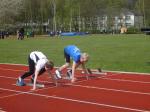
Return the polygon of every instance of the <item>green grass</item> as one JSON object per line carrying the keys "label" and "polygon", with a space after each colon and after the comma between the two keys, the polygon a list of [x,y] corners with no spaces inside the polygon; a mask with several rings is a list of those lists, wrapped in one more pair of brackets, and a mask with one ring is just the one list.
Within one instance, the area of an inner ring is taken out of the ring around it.
{"label": "green grass", "polygon": [[12,63],[27,64],[27,58],[28,54],[32,51],[37,50],[41,51],[46,54],[48,58],[53,60],[54,61],[56,66],[61,66],[64,62],[63,54],[63,50],[64,46],[71,44],[75,44],[76,45],[83,51],[89,53],[90,57],[90,59],[88,63],[87,64],[88,67],[94,68],[101,67],[102,69],[111,70],[127,71],[136,72],[146,72],[150,73],[150,36],[142,35],[90,35],[85,37],[81,36],[75,37],[53,38],[48,37],[32,38],[28,39],[26,38],[22,41],[17,41],[19,40],[13,38],[10,39],[0,40],[0,63]]}

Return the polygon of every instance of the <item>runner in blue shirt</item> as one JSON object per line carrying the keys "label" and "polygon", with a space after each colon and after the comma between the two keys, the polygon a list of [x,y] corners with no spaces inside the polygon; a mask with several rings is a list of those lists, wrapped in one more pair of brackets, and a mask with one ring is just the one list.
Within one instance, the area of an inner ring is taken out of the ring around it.
{"label": "runner in blue shirt", "polygon": [[89,55],[86,53],[81,53],[80,49],[76,46],[74,45],[69,45],[65,47],[64,50],[64,56],[66,61],[67,62],[55,71],[57,79],[58,78],[62,78],[61,75],[61,71],[66,68],[69,67],[71,60],[71,59],[73,60],[72,69],[68,71],[67,72],[67,73],[69,76],[71,80],[71,82],[74,82],[75,80],[75,75],[74,77],[75,71],[75,69],[80,65],[82,65],[82,69],[83,69],[85,73],[88,73],[86,69],[85,64],[88,60],[89,59]]}

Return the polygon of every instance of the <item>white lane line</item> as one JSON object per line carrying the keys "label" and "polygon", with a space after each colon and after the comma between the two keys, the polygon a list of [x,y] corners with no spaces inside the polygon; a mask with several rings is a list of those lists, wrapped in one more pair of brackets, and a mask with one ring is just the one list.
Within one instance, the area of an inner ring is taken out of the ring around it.
{"label": "white lane line", "polygon": [[[63,84],[65,85],[76,86],[85,88],[94,89],[105,90],[109,91],[113,91],[125,93],[139,94],[142,95],[150,95],[150,93],[142,92],[135,91],[131,91],[119,89],[103,88],[102,88],[94,86],[86,86],[77,84],[80,82],[84,82],[89,80],[82,80],[84,81],[79,81],[74,84]],[[3,76],[3,78],[7,78],[16,80],[18,78],[8,77]],[[45,81],[40,81],[39,79],[39,82],[41,82],[45,83],[43,82],[47,83],[51,83],[53,82]],[[11,84],[14,85],[16,86],[16,84]],[[0,77],[1,77],[1,76],[0,75]],[[28,80],[28,79],[27,78],[27,80]],[[55,85],[55,87],[56,87],[56,86]],[[43,89],[44,89],[44,88],[43,87]]]}
{"label": "white lane line", "polygon": [[8,95],[1,97],[0,98],[1,99],[2,99],[15,96],[23,94],[24,93],[16,93],[14,94]]}
{"label": "white lane line", "polygon": [[[52,86],[54,87],[50,87],[40,88],[39,89],[32,91],[34,90],[26,91],[29,92],[35,92],[48,89],[52,88],[56,88],[56,86]],[[15,96],[20,95],[25,93],[16,93],[14,94],[9,95],[1,97],[0,98],[1,99],[2,99]],[[11,84],[15,86],[17,85],[15,84]]]}
{"label": "white lane line", "polygon": [[30,95],[43,97],[56,99],[61,100],[74,102],[86,104],[94,105],[98,106],[102,106],[107,107],[120,109],[133,111],[140,112],[150,112],[150,110],[145,110],[133,108],[131,108],[120,106],[106,104],[94,102],[87,101],[74,99],[62,97],[51,95],[53,96],[49,95],[46,95],[34,93],[19,91],[10,89],[0,88],[1,90],[10,91],[17,92]]}
{"label": "white lane line", "polygon": [[11,65],[24,66],[29,66],[26,64],[21,64],[9,63],[0,63],[0,64],[7,65]]}
{"label": "white lane line", "polygon": [[[34,91],[41,91],[41,90],[46,90],[46,89],[55,88],[58,87],[55,85],[51,87],[38,88],[37,90]],[[14,96],[20,95],[20,93],[17,94],[12,94],[7,96],[0,97],[0,99],[7,98],[7,97],[13,97]],[[13,79],[16,80],[17,78],[14,78],[14,77],[6,77],[6,76],[0,76],[0,77],[2,77],[2,78]],[[40,80],[37,81],[45,83],[44,82],[47,82],[47,83],[53,83],[53,82],[49,82],[49,81],[40,81]],[[83,82],[88,80],[82,80],[82,81],[78,81],[78,82]],[[16,84],[12,84],[13,86],[18,86]],[[25,80],[29,80],[29,79],[25,79]],[[71,84],[70,84],[71,85]],[[30,91],[29,92],[30,92]],[[21,94],[22,94],[22,93]]]}
{"label": "white lane line", "polygon": [[1,108],[0,107],[0,112],[7,112],[5,111]]}
{"label": "white lane line", "polygon": [[[111,78],[107,78],[107,75],[104,76],[101,76],[97,77],[97,78],[109,80],[112,80],[122,82],[120,81],[127,82],[132,82],[141,83],[145,83],[150,84],[150,82],[144,81],[139,81],[129,80],[121,79]],[[0,69],[4,70],[17,71],[25,71],[23,70],[18,70],[10,69],[6,69],[0,68]],[[108,75],[109,76],[113,76],[118,74],[113,74],[115,75]]]}
{"label": "white lane line", "polygon": [[75,84],[77,85],[72,85],[74,86],[86,88],[93,89],[104,90],[109,91],[113,91],[127,93],[137,94],[146,95],[150,95],[150,93],[137,92],[133,91],[121,90],[117,89],[103,88],[92,86],[85,86],[79,85]]}
{"label": "white lane line", "polygon": [[5,111],[4,111],[1,109],[0,108],[0,112],[7,112]]}
{"label": "white lane line", "polygon": [[0,66],[0,70],[4,70],[15,71],[25,71],[23,70],[19,70],[11,69],[1,68]]}
{"label": "white lane line", "polygon": [[111,78],[103,77],[99,77],[97,78],[103,79],[116,81],[123,82],[128,82],[139,83],[150,84],[150,82],[142,81],[137,81],[131,80],[121,79]]}
{"label": "white lane line", "polygon": [[141,75],[145,75],[148,76],[146,75],[150,76],[150,73],[146,73],[136,72],[131,72],[119,71],[113,71],[105,70],[103,71],[114,73],[119,73],[130,74]]}
{"label": "white lane line", "polygon": [[[140,75],[147,75],[145,76],[150,75],[150,73],[146,73],[136,72],[132,72],[118,71],[114,71],[106,70],[102,70],[105,72],[119,73],[133,74]],[[0,63],[1,64],[7,65],[10,66],[8,65],[21,66],[29,66],[26,64],[22,64],[8,63]],[[59,67],[54,67],[57,68]],[[91,68],[91,70],[92,70],[92,69]]]}

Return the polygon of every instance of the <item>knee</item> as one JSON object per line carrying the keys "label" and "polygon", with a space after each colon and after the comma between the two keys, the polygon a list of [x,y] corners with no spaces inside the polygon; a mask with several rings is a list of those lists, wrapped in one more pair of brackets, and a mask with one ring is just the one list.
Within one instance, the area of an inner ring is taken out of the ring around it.
{"label": "knee", "polygon": [[34,74],[34,71],[30,71],[28,72],[30,75]]}
{"label": "knee", "polygon": [[68,67],[70,66],[70,63],[66,63],[65,66]]}

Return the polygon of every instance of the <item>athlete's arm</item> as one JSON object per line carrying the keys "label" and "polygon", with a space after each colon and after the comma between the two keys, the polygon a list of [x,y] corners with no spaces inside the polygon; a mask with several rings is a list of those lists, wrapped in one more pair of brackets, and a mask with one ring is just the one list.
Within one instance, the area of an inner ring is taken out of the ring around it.
{"label": "athlete's arm", "polygon": [[35,90],[36,89],[36,85],[37,77],[39,73],[39,71],[37,70],[35,70],[35,74],[33,86],[32,90]]}
{"label": "athlete's arm", "polygon": [[74,82],[75,80],[75,71],[76,67],[78,64],[74,61],[73,60],[72,69],[72,78],[71,82]]}
{"label": "athlete's arm", "polygon": [[81,63],[82,69],[84,72],[84,73],[88,74],[88,72],[86,68],[85,63]]}

